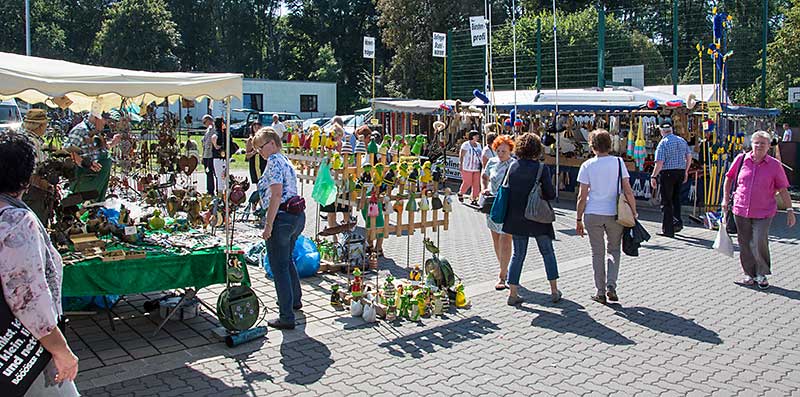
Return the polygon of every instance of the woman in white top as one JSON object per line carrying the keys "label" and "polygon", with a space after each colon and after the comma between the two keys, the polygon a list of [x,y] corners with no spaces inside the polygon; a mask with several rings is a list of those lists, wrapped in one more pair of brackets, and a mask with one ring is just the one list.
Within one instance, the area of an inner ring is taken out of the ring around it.
{"label": "woman in white top", "polygon": [[[622,159],[609,155],[612,143],[608,132],[600,128],[591,132],[589,138],[590,146],[596,157],[586,161],[581,165],[577,179],[580,184],[577,206],[576,233],[582,237],[588,232],[592,253],[592,261],[597,292],[592,296],[593,300],[604,304],[608,301],[619,301],[616,291],[621,249],[621,243],[624,227],[616,222],[618,195],[623,192],[636,218],[637,214],[634,196],[629,181],[629,175]],[[606,259],[606,248],[611,258]],[[605,240],[606,236],[608,240],[607,247]]]}
{"label": "woman in white top", "polygon": [[469,140],[465,142],[461,145],[459,158],[462,181],[458,196],[459,201],[463,201],[463,195],[471,189],[471,195],[472,205],[477,205],[477,199],[480,192],[480,177],[482,149],[478,141],[481,134],[477,131],[473,130],[469,132]]}
{"label": "woman in white top", "polygon": [[[496,156],[492,157],[485,165],[482,174],[482,181],[484,194],[496,195],[510,166],[515,161],[511,158],[511,154],[515,146],[514,142],[509,135],[505,135],[495,138],[496,134],[492,133],[490,135],[494,135],[491,139]],[[495,287],[496,290],[502,290],[507,288],[506,281],[508,274],[508,269],[509,263],[512,253],[512,236],[502,231],[503,225],[493,222],[489,214],[486,214],[488,228],[489,228],[492,238],[494,250],[500,266],[499,280]]]}

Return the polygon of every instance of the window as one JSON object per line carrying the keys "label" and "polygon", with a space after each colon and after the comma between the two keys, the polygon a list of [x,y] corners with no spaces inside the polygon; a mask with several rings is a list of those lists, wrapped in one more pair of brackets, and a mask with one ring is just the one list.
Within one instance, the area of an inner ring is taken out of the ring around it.
{"label": "window", "polygon": [[317,95],[300,95],[300,112],[317,112],[318,110]]}
{"label": "window", "polygon": [[246,93],[242,95],[244,96],[243,103],[243,107],[248,109],[252,109],[258,111],[263,111],[263,94],[250,94]]}

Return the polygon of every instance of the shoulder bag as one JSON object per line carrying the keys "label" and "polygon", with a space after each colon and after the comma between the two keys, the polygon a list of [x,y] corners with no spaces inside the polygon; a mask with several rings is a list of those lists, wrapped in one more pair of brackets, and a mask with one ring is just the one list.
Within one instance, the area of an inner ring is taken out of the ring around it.
{"label": "shoulder bag", "polygon": [[538,166],[537,174],[534,185],[529,193],[524,215],[526,219],[540,223],[553,223],[555,220],[555,215],[550,203],[541,197],[541,177],[542,171],[545,166],[541,161]]}
{"label": "shoulder bag", "polygon": [[511,166],[509,166],[506,172],[503,182],[499,188],[497,193],[495,196],[490,212],[490,218],[494,223],[499,224],[503,223],[507,212],[509,191],[508,180]]}
{"label": "shoulder bag", "polygon": [[617,211],[616,222],[625,227],[633,227],[636,222],[632,209],[625,196],[621,191],[621,184],[622,180],[621,176],[622,166],[622,160],[619,158],[618,169],[618,190]]}
{"label": "shoulder bag", "polygon": [[734,215],[732,210],[734,203],[734,194],[738,186],[738,177],[740,173],[745,159],[743,153],[741,156],[736,174],[732,182],[732,187],[728,202],[729,204],[728,209],[725,215],[725,224],[726,230],[728,234],[737,234],[738,230],[735,222]]}

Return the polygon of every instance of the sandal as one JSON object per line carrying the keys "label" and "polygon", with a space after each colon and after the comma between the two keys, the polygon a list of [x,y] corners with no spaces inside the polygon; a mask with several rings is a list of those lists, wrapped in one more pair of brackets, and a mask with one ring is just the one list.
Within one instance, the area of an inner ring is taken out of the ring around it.
{"label": "sandal", "polygon": [[751,277],[747,275],[744,275],[742,279],[735,281],[735,284],[743,286],[752,286],[755,284],[755,280]]}
{"label": "sandal", "polygon": [[495,286],[495,290],[500,291],[505,289],[508,288],[504,281],[500,280]]}

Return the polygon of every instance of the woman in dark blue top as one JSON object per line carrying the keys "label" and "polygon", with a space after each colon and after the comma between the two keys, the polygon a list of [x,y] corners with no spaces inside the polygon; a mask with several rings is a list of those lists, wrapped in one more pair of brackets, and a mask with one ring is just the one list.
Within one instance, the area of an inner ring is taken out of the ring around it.
{"label": "woman in dark blue top", "polygon": [[502,231],[512,235],[513,252],[510,262],[508,275],[509,295],[507,303],[511,305],[516,305],[524,301],[518,294],[518,290],[522,267],[526,255],[530,236],[535,238],[540,252],[543,258],[547,277],[550,283],[552,302],[558,302],[561,298],[561,293],[557,288],[558,271],[556,258],[553,247],[553,241],[555,237],[552,223],[540,223],[528,220],[524,217],[529,193],[533,187],[539,167],[544,167],[540,178],[542,198],[546,200],[553,200],[556,195],[549,168],[539,161],[543,147],[539,136],[531,133],[526,133],[516,138],[514,153],[518,159],[509,169],[508,182],[509,192],[508,207]]}

